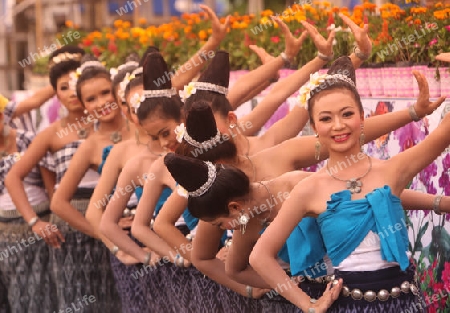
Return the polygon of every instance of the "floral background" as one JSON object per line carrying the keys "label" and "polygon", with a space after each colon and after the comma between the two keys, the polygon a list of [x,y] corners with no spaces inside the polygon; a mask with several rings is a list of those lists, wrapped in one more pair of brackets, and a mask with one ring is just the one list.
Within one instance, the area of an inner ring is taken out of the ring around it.
{"label": "floral background", "polygon": [[[417,264],[421,286],[429,312],[450,313],[450,214],[439,216],[430,211],[408,211],[407,215],[410,243],[410,250]],[[417,144],[436,128],[445,113],[450,111],[450,102],[445,102],[436,112],[419,122],[411,123],[366,145],[366,153],[381,159],[386,159]],[[432,194],[441,194],[450,196],[450,146],[442,155],[415,177],[411,183],[410,188]],[[375,98],[362,98],[366,117],[383,114],[406,108],[414,103],[415,99]],[[65,114],[65,113],[57,99],[53,98],[46,103],[36,115],[39,130],[43,128]],[[290,108],[296,104],[296,97],[294,95],[283,103],[263,128],[262,132],[287,114]],[[270,89],[269,87],[252,100],[242,105],[236,112],[239,117],[251,111]],[[31,94],[29,91],[15,92],[13,99],[17,101],[23,100]],[[241,75],[247,71],[233,71],[230,75],[230,88]],[[311,135],[311,130],[308,124],[302,132],[303,135]],[[280,74],[281,78],[287,76],[293,71],[283,70]],[[305,170],[314,171],[324,165],[319,164]]]}

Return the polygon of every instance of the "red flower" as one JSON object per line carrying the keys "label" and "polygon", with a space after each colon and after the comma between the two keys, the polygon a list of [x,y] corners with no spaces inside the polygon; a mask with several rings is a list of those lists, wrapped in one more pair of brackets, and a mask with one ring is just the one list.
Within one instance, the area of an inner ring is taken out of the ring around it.
{"label": "red flower", "polygon": [[90,39],[86,38],[84,39],[83,39],[82,43],[84,47],[88,47],[94,42]]}
{"label": "red flower", "polygon": [[280,39],[278,36],[275,36],[270,38],[272,42],[277,43],[279,43]]}
{"label": "red flower", "polygon": [[117,51],[117,46],[113,40],[110,40],[108,46],[108,50],[114,53],[118,52]]}
{"label": "red flower", "polygon": [[330,12],[329,15],[327,23],[327,27],[328,27],[333,24],[335,24],[335,22],[334,18],[333,13]]}
{"label": "red flower", "polygon": [[94,56],[98,58],[101,54],[101,52],[98,46],[93,46],[92,48],[92,52],[94,55]]}

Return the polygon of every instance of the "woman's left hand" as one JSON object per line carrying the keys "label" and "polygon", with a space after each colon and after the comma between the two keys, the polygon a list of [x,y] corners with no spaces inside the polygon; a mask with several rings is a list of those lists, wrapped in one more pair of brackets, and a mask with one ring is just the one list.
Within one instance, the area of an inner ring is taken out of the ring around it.
{"label": "woman's left hand", "polygon": [[207,15],[212,24],[212,38],[217,45],[224,39],[227,34],[229,26],[230,26],[230,16],[227,16],[224,23],[222,24],[217,16],[213,10],[209,7],[205,5],[200,5],[200,7]]}
{"label": "woman's left hand", "polygon": [[429,88],[428,82],[423,74],[417,71],[413,71],[414,75],[419,87],[419,95],[416,103],[414,106],[414,108],[418,116],[418,117],[422,118],[427,115],[432,114],[445,100],[444,96],[440,98],[433,102],[430,101]]}
{"label": "woman's left hand", "polygon": [[339,12],[339,16],[344,22],[351,30],[354,36],[356,42],[361,52],[365,55],[370,56],[372,52],[372,43],[368,35],[369,28],[369,24],[365,23],[364,22],[364,27],[362,28],[356,24],[347,16]]}

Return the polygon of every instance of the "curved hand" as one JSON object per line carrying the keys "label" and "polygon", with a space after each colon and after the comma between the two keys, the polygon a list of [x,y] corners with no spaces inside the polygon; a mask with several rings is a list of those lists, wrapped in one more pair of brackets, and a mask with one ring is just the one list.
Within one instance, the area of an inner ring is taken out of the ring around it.
{"label": "curved hand", "polygon": [[335,37],[335,32],[333,29],[329,34],[329,35],[327,39],[324,38],[314,26],[305,21],[301,21],[302,24],[306,29],[314,43],[319,52],[327,56],[331,56],[333,53],[333,41]]}
{"label": "curved hand", "polygon": [[124,217],[120,219],[118,223],[119,227],[123,229],[128,230],[131,228],[133,221],[134,216],[130,216],[128,217]]}
{"label": "curved hand", "polygon": [[333,303],[334,301],[338,299],[340,293],[343,285],[343,283],[342,279],[340,279],[338,284],[334,286],[332,286],[332,281],[328,284],[326,289],[322,296],[317,301],[312,307],[315,308],[315,312],[318,313],[326,313],[328,309]]}
{"label": "curved hand", "polygon": [[270,289],[265,289],[257,288],[253,288],[252,291],[252,298],[255,299],[259,299],[272,290]]}
{"label": "curved hand", "polygon": [[285,53],[289,60],[293,60],[298,53],[305,39],[307,38],[308,34],[306,31],[302,32],[301,36],[299,38],[295,38],[289,29],[289,27],[280,19],[278,17],[272,16],[272,20],[276,22],[279,26],[285,38]]}
{"label": "curved hand", "polygon": [[446,62],[450,62],[450,52],[446,53],[442,53],[438,54],[435,58],[436,60]]}
{"label": "curved hand", "polygon": [[205,5],[200,5],[200,7],[207,15],[212,24],[212,37],[218,45],[223,40],[227,34],[227,29],[229,28],[230,22],[230,16],[227,16],[226,20],[225,20],[224,24],[221,24],[219,19],[213,10],[209,7]]}
{"label": "curved hand", "polygon": [[363,54],[370,56],[372,51],[372,43],[368,35],[369,27],[369,26],[365,21],[363,29],[356,24],[347,16],[341,13],[339,13],[340,18],[344,21],[344,22],[351,30],[354,36],[356,42],[359,48]]}
{"label": "curved hand", "polygon": [[229,248],[225,246],[223,247],[222,247],[216,255],[216,258],[222,261],[223,262],[225,262],[227,257]]}
{"label": "curved hand", "polygon": [[268,53],[267,53],[265,49],[255,45],[249,45],[249,47],[252,51],[256,53],[261,60],[262,64],[265,64],[269,62],[274,59],[276,58],[274,57]]}
{"label": "curved hand", "polygon": [[131,256],[127,254],[122,251],[119,250],[116,255],[116,258],[124,264],[127,265],[132,265],[140,263],[139,260],[138,260]]}
{"label": "curved hand", "polygon": [[32,227],[32,231],[39,236],[43,238],[46,243],[50,246],[54,248],[59,248],[61,247],[61,243],[65,242],[64,236],[62,234],[56,226],[50,223],[40,220]]}
{"label": "curved hand", "polygon": [[419,96],[418,96],[415,108],[417,114],[421,118],[434,112],[445,100],[445,96],[440,97],[440,98],[433,102],[430,101],[429,88],[428,83],[424,75],[417,71],[413,71],[413,74],[418,84],[419,90]]}

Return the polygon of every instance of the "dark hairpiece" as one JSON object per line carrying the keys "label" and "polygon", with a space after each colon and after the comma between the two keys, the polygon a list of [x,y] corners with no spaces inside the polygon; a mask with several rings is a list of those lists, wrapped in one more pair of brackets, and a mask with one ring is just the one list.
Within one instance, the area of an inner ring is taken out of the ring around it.
{"label": "dark hairpiece", "polygon": [[82,57],[85,53],[84,50],[76,46],[67,45],[60,48],[51,53],[49,57],[49,74],[50,82],[55,91],[57,88],[57,80],[64,75],[76,70],[81,64],[80,61]]}
{"label": "dark hairpiece", "polygon": [[[230,166],[229,165],[214,165],[216,170],[216,177],[207,190],[201,195],[197,197],[188,197],[188,207],[190,212],[194,217],[202,219],[208,218],[210,219],[229,215],[228,207],[228,203],[234,199],[241,198],[249,194],[250,188],[250,183],[249,179],[240,169]],[[165,156],[164,161],[169,171],[176,182],[189,192],[194,192],[200,189],[208,180],[208,165],[202,161],[187,157],[170,153]]]}

